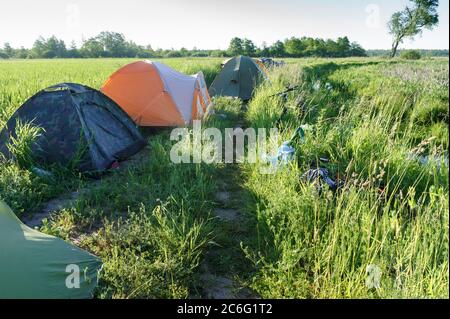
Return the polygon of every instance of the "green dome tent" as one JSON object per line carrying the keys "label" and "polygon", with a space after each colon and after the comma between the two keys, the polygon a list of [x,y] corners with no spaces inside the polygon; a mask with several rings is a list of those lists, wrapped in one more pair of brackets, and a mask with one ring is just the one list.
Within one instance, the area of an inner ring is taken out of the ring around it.
{"label": "green dome tent", "polygon": [[72,161],[77,169],[82,172],[89,172],[102,171],[109,168],[113,162],[123,160],[139,151],[145,144],[135,124],[123,110],[113,101],[102,93],[89,87],[71,83],[64,83],[50,87],[39,92],[28,100],[13,114],[0,134],[0,152],[8,158],[13,157],[8,148],[11,137],[17,138],[16,129],[18,121],[42,128],[40,135],[32,144],[33,161],[38,165],[48,166],[54,164],[66,165]]}
{"label": "green dome tent", "polygon": [[61,239],[41,233],[28,227],[20,221],[6,204],[0,201],[0,299],[11,298],[39,298],[56,298],[60,299],[77,298],[91,298],[93,289],[97,286],[97,274],[101,266],[101,261],[91,254],[65,242]]}
{"label": "green dome tent", "polygon": [[245,101],[251,99],[254,89],[266,76],[264,72],[256,62],[252,58],[244,56],[238,56],[227,61],[224,65],[220,73],[216,77],[210,87],[209,92],[211,96],[225,96],[238,97]]}

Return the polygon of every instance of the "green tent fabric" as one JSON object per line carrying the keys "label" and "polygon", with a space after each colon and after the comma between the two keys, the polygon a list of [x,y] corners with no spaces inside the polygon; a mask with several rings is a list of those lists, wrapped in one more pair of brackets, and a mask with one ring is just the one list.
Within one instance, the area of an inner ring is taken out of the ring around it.
{"label": "green tent fabric", "polygon": [[223,96],[238,97],[245,101],[251,99],[255,87],[266,77],[263,70],[259,66],[252,58],[244,56],[238,56],[227,61],[224,65],[220,73],[216,77],[210,87],[209,92],[211,96]]}
{"label": "green tent fabric", "polygon": [[74,167],[82,172],[100,172],[109,168],[114,162],[126,159],[140,150],[145,143],[135,124],[127,114],[113,101],[101,92],[83,85],[71,83],[62,83],[42,90],[28,100],[13,114],[0,134],[0,152],[8,158],[13,157],[8,148],[11,137],[16,137],[17,122],[29,123],[42,129],[40,136],[32,144],[33,159],[37,165],[45,167],[56,164],[65,166],[72,162]]}
{"label": "green tent fabric", "polygon": [[[22,223],[5,203],[0,200],[0,299],[29,299],[33,298],[42,299],[79,299],[92,297],[92,292],[97,284],[97,274],[102,262],[95,256],[72,245],[58,238],[44,234],[30,228]],[[74,275],[79,268],[79,285]]]}

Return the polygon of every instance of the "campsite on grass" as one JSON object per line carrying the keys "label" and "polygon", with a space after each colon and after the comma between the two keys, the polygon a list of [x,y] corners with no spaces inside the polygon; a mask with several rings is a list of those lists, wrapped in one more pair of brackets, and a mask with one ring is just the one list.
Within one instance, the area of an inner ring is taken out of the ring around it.
{"label": "campsite on grass", "polygon": [[[0,197],[22,220],[33,220],[30,215],[36,214],[42,218],[37,227],[42,233],[58,237],[98,257],[102,263],[98,285],[94,291],[96,298],[164,298],[257,296],[266,298],[343,297],[374,297],[443,296],[447,294],[448,234],[448,59],[429,59],[421,61],[351,58],[335,60],[315,59],[287,59],[285,66],[269,70],[269,80],[260,84],[244,112],[239,99],[213,97],[214,113],[203,123],[203,127],[273,127],[278,124],[282,140],[288,140],[299,125],[308,124],[303,143],[297,145],[295,161],[273,174],[259,174],[259,166],[265,164],[172,164],[168,156],[171,148],[170,129],[160,129],[146,138],[146,146],[129,160],[95,179],[60,166],[42,167],[29,157],[26,133],[16,144],[18,160],[3,160],[0,172]],[[15,110],[40,88],[66,81],[78,82],[99,89],[115,70],[134,60],[99,60],[1,61],[2,126],[14,115]],[[168,59],[160,61],[186,74],[220,73],[221,58],[213,59]],[[302,175],[316,165],[327,168],[329,177],[343,184],[338,192],[326,189],[318,193],[315,185],[303,182]],[[89,132],[101,146],[113,147],[111,138],[102,144],[108,130],[112,139],[119,137],[128,117],[115,126],[109,121],[106,132],[92,122],[76,127],[75,136]],[[367,290],[364,278],[367,264],[377,264],[386,275],[382,277],[383,291]],[[38,137],[51,136],[55,156],[72,154],[61,147],[63,135],[48,129]],[[73,125],[66,124],[76,106],[68,106],[68,112],[58,120],[62,128],[75,130]],[[56,91],[55,104],[60,95],[78,95],[69,89],[45,92],[50,98]],[[284,96],[275,95],[294,82],[300,86]],[[89,154],[106,154],[95,147]],[[1,297],[8,297],[11,291],[0,290]],[[36,167],[51,174],[40,174],[31,168]],[[3,203],[2,214],[11,214]],[[10,274],[0,271],[1,280]],[[10,249],[8,242],[2,239],[1,244]],[[39,108],[39,95],[34,100]]]}
{"label": "campsite on grass", "polygon": [[[393,55],[370,53],[346,37],[335,40],[292,38],[248,50],[250,39],[232,38],[228,50],[154,50],[123,40],[123,55],[101,39],[121,38],[121,34],[104,32],[72,49],[80,56],[54,55],[39,49],[40,44],[60,43],[42,38],[21,58],[19,49],[0,48],[0,299],[74,299],[185,298],[224,299],[382,298],[449,298],[449,58],[432,51],[403,51],[402,39],[413,35],[394,36]],[[105,50],[92,57],[94,49]]]}

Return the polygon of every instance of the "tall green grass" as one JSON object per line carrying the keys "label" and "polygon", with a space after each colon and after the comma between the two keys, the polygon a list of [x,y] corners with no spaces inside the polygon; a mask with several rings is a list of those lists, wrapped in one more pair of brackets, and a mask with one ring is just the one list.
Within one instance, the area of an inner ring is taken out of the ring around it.
{"label": "tall green grass", "polygon": [[[294,163],[272,175],[260,175],[258,166],[246,166],[246,186],[254,195],[258,225],[258,241],[243,244],[246,254],[257,270],[251,286],[264,297],[281,298],[448,298],[448,166],[431,161],[424,165],[413,154],[420,144],[421,152],[441,154],[448,150],[448,136],[430,129],[430,123],[438,123],[439,130],[448,130],[448,110],[437,117],[426,116],[427,122],[418,122],[415,113],[422,108],[422,101],[434,97],[428,107],[443,110],[448,107],[448,101],[440,98],[449,83],[436,84],[436,78],[407,80],[385,74],[393,67],[400,68],[391,62],[355,61],[344,60],[340,63],[319,62],[306,64],[300,71],[294,64],[272,74],[272,82],[262,87],[250,104],[247,116],[248,122],[255,127],[274,127],[282,112],[282,101],[267,97],[278,91],[291,79],[301,77],[301,88],[291,95],[286,103],[288,113],[283,116],[280,127],[282,139],[287,140],[295,127],[301,124],[309,124],[312,128],[307,134],[304,143],[297,145],[297,157]],[[345,182],[343,188],[336,193],[328,191],[319,194],[314,186],[303,182],[300,177],[318,157],[328,157],[330,162],[322,165],[330,170],[332,176]],[[367,270],[372,264],[382,270],[380,289],[366,287]],[[302,98],[305,108],[302,112],[295,103]],[[402,69],[415,68],[414,64],[402,64]],[[444,61],[436,61],[419,67],[435,64],[442,65]]]}
{"label": "tall green grass", "polygon": [[[297,157],[293,163],[274,174],[260,174],[263,163],[226,166],[222,164],[172,164],[169,159],[171,145],[168,131],[160,131],[149,137],[149,146],[134,164],[108,174],[95,184],[81,176],[62,172],[51,180],[41,178],[16,161],[0,160],[0,198],[12,206],[18,215],[37,211],[42,203],[65,192],[71,192],[89,185],[75,201],[46,220],[41,230],[72,242],[100,256],[104,266],[96,296],[100,298],[184,298],[197,295],[200,266],[207,250],[218,252],[213,265],[219,273],[228,273],[230,269],[239,269],[243,279],[262,297],[281,298],[448,298],[448,167],[438,160],[423,164],[420,156],[430,155],[440,159],[448,152],[448,84],[448,60],[437,59],[408,62],[368,59],[291,59],[288,66],[272,71],[271,80],[258,89],[243,120],[240,101],[225,99],[215,99],[216,112],[226,116],[212,116],[203,126],[221,129],[245,122],[255,128],[279,127],[282,140],[287,140],[299,124],[310,124],[304,142],[297,145]],[[60,82],[77,82],[98,88],[114,70],[134,60],[122,59],[87,60],[0,61],[0,127],[25,100],[42,88]],[[224,180],[235,183],[239,207],[245,211],[245,220],[238,225],[218,223],[213,216],[216,192]],[[333,177],[343,179],[344,187],[336,193],[326,190],[320,193],[314,186],[303,182],[300,177],[321,156],[330,160],[326,165]],[[167,59],[162,62],[188,75],[203,70],[209,84],[219,69],[221,59]],[[379,267],[381,274],[380,289],[367,288],[367,267]],[[287,102],[272,95],[296,83],[301,87],[288,95]],[[237,255],[239,251],[247,256],[244,260]]]}
{"label": "tall green grass", "polygon": [[34,126],[33,123],[23,123],[19,120],[16,124],[16,128],[15,130],[16,136],[11,136],[10,140],[7,146],[8,150],[15,159],[20,167],[30,170],[34,164],[32,145],[41,134],[42,130],[39,126]]}

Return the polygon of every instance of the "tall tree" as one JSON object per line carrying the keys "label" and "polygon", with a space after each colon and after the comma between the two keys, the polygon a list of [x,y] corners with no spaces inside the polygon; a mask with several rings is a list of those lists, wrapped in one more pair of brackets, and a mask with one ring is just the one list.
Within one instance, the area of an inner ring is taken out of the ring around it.
{"label": "tall tree", "polygon": [[128,46],[124,35],[120,33],[115,32],[103,31],[95,39],[102,44],[105,52],[107,56],[114,57],[127,57],[127,50]]}
{"label": "tall tree", "polygon": [[72,40],[71,44],[70,45],[68,50],[67,51],[67,57],[70,58],[79,58],[80,56],[80,54],[77,48],[75,41]]}
{"label": "tall tree", "polygon": [[303,40],[294,37],[290,37],[292,38],[286,40],[284,44],[285,49],[287,54],[293,57],[299,57],[303,55],[303,52],[305,48],[305,44],[301,41]]}
{"label": "tall tree", "polygon": [[250,40],[245,38],[242,43],[243,50],[243,54],[249,56],[255,56],[256,52],[256,45]]}
{"label": "tall tree", "polygon": [[16,51],[14,57],[14,58],[23,59],[27,58],[29,55],[29,50],[23,47],[23,46],[19,48],[21,49],[14,50]]}
{"label": "tall tree", "polygon": [[399,44],[406,38],[413,38],[422,32],[424,28],[432,30],[431,29],[438,24],[439,20],[437,10],[439,0],[410,0],[412,3],[412,7],[408,6],[403,10],[393,14],[388,24],[389,31],[393,35],[393,39],[391,57],[395,57]]}
{"label": "tall tree", "polygon": [[363,57],[367,56],[367,54],[365,50],[357,43],[356,42],[352,42],[350,45],[350,49],[349,56],[358,56]]}
{"label": "tall tree", "polygon": [[47,40],[45,44],[46,48],[46,50],[44,53],[44,57],[48,58],[48,57],[52,58],[55,57],[60,58],[64,58],[66,55],[67,51],[66,46],[63,40],[59,40],[54,35]]}
{"label": "tall tree", "polygon": [[271,56],[276,57],[282,57],[286,54],[284,45],[282,41],[278,40],[269,48],[270,54]]}
{"label": "tall tree", "polygon": [[4,44],[3,51],[9,58],[13,58],[15,51],[11,46],[8,42]]}
{"label": "tall tree", "polygon": [[240,55],[242,55],[244,52],[242,39],[238,38],[239,37],[235,37],[231,39],[228,50],[229,54],[233,56]]}
{"label": "tall tree", "polygon": [[259,54],[261,57],[265,57],[270,55],[270,52],[269,47],[268,47],[266,42],[264,40],[262,43],[261,49],[259,50]]}
{"label": "tall tree", "polygon": [[58,39],[54,36],[47,39],[40,37],[35,41],[32,50],[32,57],[37,58],[56,58],[54,57],[63,58],[66,56],[67,50],[64,41]]}
{"label": "tall tree", "polygon": [[102,56],[104,52],[104,49],[102,44],[95,38],[91,38],[86,41],[84,41],[82,46],[80,50],[82,57],[91,58],[97,58]]}
{"label": "tall tree", "polygon": [[351,44],[347,36],[343,37],[341,37],[337,39],[336,44],[338,52],[339,52],[338,55],[342,57],[349,56],[351,47]]}

